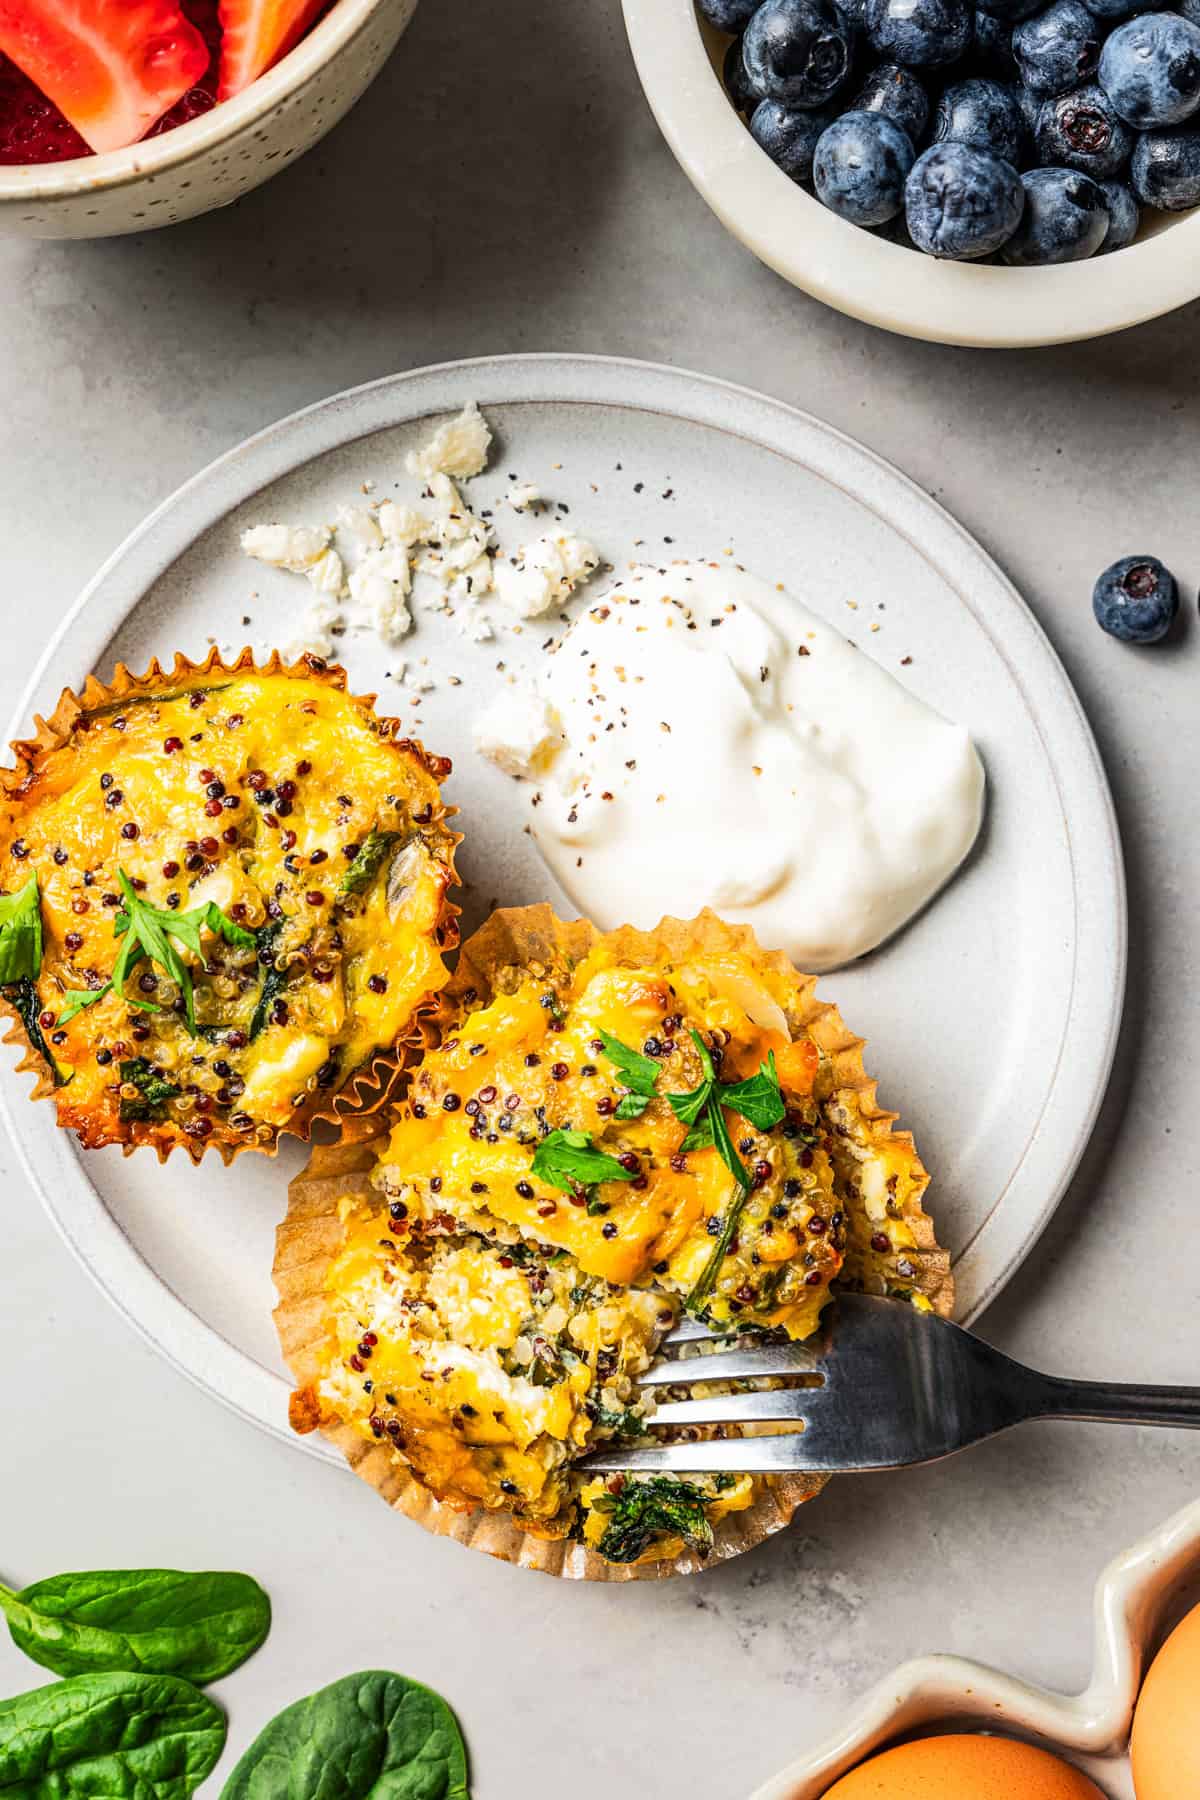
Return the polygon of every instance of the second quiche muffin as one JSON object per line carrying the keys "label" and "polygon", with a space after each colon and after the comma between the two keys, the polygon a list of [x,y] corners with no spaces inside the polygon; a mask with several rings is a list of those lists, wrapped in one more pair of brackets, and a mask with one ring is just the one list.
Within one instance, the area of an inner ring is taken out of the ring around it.
{"label": "second quiche muffin", "polygon": [[[601,1440],[645,1431],[648,1405],[635,1382],[685,1311],[727,1332],[753,1328],[805,1339],[815,1332],[835,1279],[947,1309],[948,1267],[920,1203],[928,1179],[908,1135],[894,1131],[861,1067],[860,1044],[788,963],[713,917],[603,935],[537,907],[498,914],[466,946],[442,1010],[442,1041],[417,1066],[388,1133],[370,1146],[315,1153],[310,1175],[296,1181],[277,1257],[280,1337],[299,1382],[291,1414],[298,1430],[321,1426],[392,1500],[442,1530],[448,1510],[508,1516],[507,1553],[529,1560],[520,1536],[559,1541],[560,1555],[535,1560],[564,1572],[705,1558],[726,1528],[739,1546],[780,1522],[821,1484],[799,1478],[591,1478],[573,1465]],[[414,1480],[442,1505],[422,1508]]]}
{"label": "second quiche muffin", "polygon": [[228,1158],[243,1146],[271,1150],[283,1130],[304,1131],[313,1115],[353,1100],[355,1078],[412,1038],[447,976],[442,949],[456,941],[451,886],[455,845],[438,789],[450,767],[345,691],[345,674],[313,660],[255,668],[249,652],[228,668],[214,654],[201,668],[182,660],[137,679],[120,667],[110,688],[91,681],[78,701],[69,692],[33,741],[16,746],[20,766],[0,773],[0,999],[16,1013],[62,1125],[76,1129],[84,1146],[152,1144],[161,1155],[182,1144],[195,1160],[212,1146]]}

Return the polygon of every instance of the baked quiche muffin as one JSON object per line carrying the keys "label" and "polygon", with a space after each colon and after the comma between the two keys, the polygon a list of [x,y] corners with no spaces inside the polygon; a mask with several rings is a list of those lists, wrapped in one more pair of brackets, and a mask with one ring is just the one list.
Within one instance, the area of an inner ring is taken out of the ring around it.
{"label": "baked quiche muffin", "polygon": [[438,787],[450,768],[346,691],[345,673],[312,659],[257,668],[247,652],[235,665],[177,663],[136,678],[120,667],[110,688],[91,681],[80,699],[68,693],[34,740],[16,745],[17,768],[0,772],[0,1001],[14,1015],[62,1126],[75,1130],[85,1147],[152,1144],[161,1156],[181,1144],[196,1161],[211,1146],[228,1159],[243,1147],[272,1151],[282,1131],[305,1132],[313,1116],[355,1104],[358,1082],[380,1058],[402,1057],[447,977],[442,951],[457,939],[450,902],[454,846]]}
{"label": "baked quiche muffin", "polygon": [[[821,1485],[810,1478],[589,1476],[578,1460],[608,1438],[644,1434],[653,1402],[635,1385],[666,1335],[687,1313],[732,1334],[752,1330],[803,1340],[815,1333],[836,1281],[948,1311],[950,1274],[920,1201],[928,1180],[909,1135],[894,1130],[862,1068],[860,1043],[787,962],[713,917],[603,935],[537,907],[497,914],[466,946],[440,1011],[441,1041],[412,1069],[406,1093],[371,1144],[315,1153],[309,1173],[296,1181],[276,1260],[281,1340],[298,1382],[290,1413],[296,1430],[322,1428],[393,1502],[443,1531],[464,1511],[506,1521],[508,1537],[489,1529],[484,1547],[573,1574],[631,1565],[696,1566],[714,1551],[756,1541]],[[559,1547],[539,1558],[529,1540]]]}

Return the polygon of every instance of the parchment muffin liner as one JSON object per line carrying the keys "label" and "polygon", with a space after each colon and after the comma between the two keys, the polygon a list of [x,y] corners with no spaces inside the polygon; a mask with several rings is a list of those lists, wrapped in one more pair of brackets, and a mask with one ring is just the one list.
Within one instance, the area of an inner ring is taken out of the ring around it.
{"label": "parchment muffin liner", "polygon": [[[344,1240],[338,1205],[343,1199],[386,1205],[369,1180],[389,1127],[386,1116],[352,1120],[337,1145],[314,1145],[307,1168],[290,1183],[288,1212],[277,1230],[274,1276],[280,1301],[274,1315],[282,1351],[297,1384],[290,1405],[290,1422],[301,1434],[318,1428],[342,1453],[353,1470],[394,1508],[430,1531],[505,1561],[565,1578],[604,1581],[656,1579],[697,1572],[749,1549],[788,1525],[799,1506],[822,1490],[826,1479],[801,1475],[765,1477],[751,1507],[718,1520],[707,1558],[685,1548],[675,1558],[616,1566],[578,1542],[537,1536],[505,1514],[458,1510],[435,1499],[389,1446],[364,1438],[352,1424],[324,1416],[315,1390],[334,1344],[326,1320],[326,1281]],[[902,1216],[915,1240],[913,1285],[939,1313],[949,1315],[954,1300],[948,1253],[940,1249],[920,1199],[929,1181],[909,1133],[894,1131],[895,1114],[882,1110],[862,1059],[864,1041],[848,1031],[836,1007],[815,997],[816,978],[799,974],[781,953],[763,952],[750,928],[729,926],[707,910],[692,922],[666,918],[651,932],[627,927],[602,935],[586,920],[562,922],[546,904],[497,911],[462,947],[455,974],[438,1000],[437,1020],[445,1030],[461,1009],[489,1003],[502,970],[516,969],[537,975],[565,962],[578,964],[602,939],[620,962],[636,965],[686,962],[701,956],[741,953],[766,977],[794,1036],[806,1030],[829,1059],[828,1106],[860,1121],[873,1145],[899,1148],[909,1160],[913,1179]]]}
{"label": "parchment muffin liner", "polygon": [[[16,766],[0,769],[0,794],[18,808],[50,754],[68,745],[81,721],[100,712],[118,710],[122,703],[165,695],[205,679],[253,675],[312,680],[348,693],[349,700],[373,713],[376,695],[349,695],[346,670],[308,654],[288,663],[276,649],[261,663],[248,646],[232,661],[225,661],[216,647],[199,663],[178,652],[169,668],[155,658],[140,676],[118,662],[108,684],[90,674],[78,694],[66,687],[49,718],[34,715],[34,736],[11,743]],[[334,1094],[318,1093],[301,1106],[271,1144],[183,1140],[148,1123],[137,1141],[120,1145],[124,1157],[151,1145],[163,1164],[176,1148],[183,1148],[195,1164],[214,1150],[227,1166],[246,1151],[274,1156],[284,1134],[307,1142],[319,1121],[337,1126],[355,1116],[371,1114],[384,1106],[406,1068],[437,1040],[439,1005],[436,992],[419,1001],[401,1039],[350,1073]],[[34,1074],[30,1100],[53,1099],[59,1091],[45,1060],[32,1043],[17,1011],[0,989],[0,1018],[9,1026],[0,1041],[23,1050],[14,1072]],[[446,824],[458,810],[438,805],[430,822],[446,840],[441,855],[447,874],[435,937],[444,954],[459,945],[458,908],[446,895],[458,883],[454,853],[462,838]],[[449,760],[427,751],[420,741],[404,735],[400,719],[375,714],[384,735],[413,756],[437,784],[451,772]]]}

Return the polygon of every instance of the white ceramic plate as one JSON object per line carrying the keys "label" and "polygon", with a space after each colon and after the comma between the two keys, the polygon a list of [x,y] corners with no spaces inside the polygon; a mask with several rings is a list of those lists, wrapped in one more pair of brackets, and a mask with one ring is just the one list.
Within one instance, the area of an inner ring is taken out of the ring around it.
{"label": "white ceramic plate", "polygon": [[[955,1254],[961,1318],[974,1318],[1029,1251],[1066,1185],[1090,1132],[1109,1071],[1124,988],[1125,910],[1116,822],[1096,748],[1074,693],[1038,626],[998,569],[942,509],[888,465],[814,419],[748,391],[670,369],[604,359],[548,356],[492,359],[416,371],[343,394],[274,426],[214,463],[150,516],[93,580],[45,655],[22,703],[14,734],[93,668],[105,676],[118,657],[140,670],[152,655],[290,637],[310,594],[302,580],[249,563],[237,550],[239,530],[254,520],[324,521],[371,480],[377,497],[416,490],[403,471],[403,451],[427,435],[429,418],[478,398],[500,439],[491,472],[470,485],[474,508],[492,505],[515,473],[570,506],[570,520],[613,561],[731,552],[754,571],[785,582],[930,703],[971,726],[990,775],[989,815],[979,848],[951,888],[893,944],[823,984],[870,1043],[883,1097],[900,1107],[936,1177],[932,1198],[941,1236]],[[293,1143],[275,1160],[244,1156],[229,1174],[211,1157],[201,1169],[108,1150],[80,1157],[46,1105],[27,1105],[21,1079],[6,1077],[0,1099],[32,1182],[65,1238],[120,1310],[177,1367],[266,1429],[286,1434],[286,1385],[271,1324],[273,1231],[302,1152]],[[402,653],[438,682],[418,705],[386,675],[398,659],[371,639],[346,637],[343,656],[357,692],[378,688],[382,704],[457,765],[447,795],[461,808],[467,930],[494,904],[550,899],[569,911],[521,826],[527,796],[470,750],[469,721],[499,680],[495,665],[536,657],[543,630],[504,631],[493,644],[470,644],[444,619],[425,611]],[[499,506],[501,541],[515,542],[540,528]],[[332,1458],[322,1439],[307,1438],[308,1450]]]}

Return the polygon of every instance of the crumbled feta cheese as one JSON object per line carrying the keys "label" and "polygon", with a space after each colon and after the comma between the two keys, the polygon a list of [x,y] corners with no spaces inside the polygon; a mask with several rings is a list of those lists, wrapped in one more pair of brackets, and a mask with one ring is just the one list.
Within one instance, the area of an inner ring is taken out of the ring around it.
{"label": "crumbled feta cheese", "polygon": [[339,597],[346,592],[345,567],[337,550],[330,548],[324,551],[304,572],[312,585],[322,594]]}
{"label": "crumbled feta cheese", "polygon": [[496,558],[493,572],[494,588],[500,599],[524,618],[540,616],[566,601],[577,586],[595,571],[599,563],[598,553],[590,543],[569,533],[549,533],[523,547],[513,559]]}
{"label": "crumbled feta cheese", "polygon": [[543,496],[535,484],[526,482],[513,487],[507,494],[508,503],[516,511],[523,512],[542,503]]}
{"label": "crumbled feta cheese", "polygon": [[328,526],[310,527],[269,524],[250,527],[241,534],[240,547],[245,554],[263,563],[295,573],[304,573],[321,559],[332,539],[332,531]]}
{"label": "crumbled feta cheese", "polygon": [[474,722],[473,739],[476,750],[491,760],[505,773],[520,779],[543,773],[565,741],[561,720],[554,708],[532,690],[514,686],[503,689]]}
{"label": "crumbled feta cheese", "polygon": [[381,529],[388,541],[409,549],[425,539],[430,529],[429,521],[424,515],[412,508],[388,500],[380,506],[378,518]]}
{"label": "crumbled feta cheese", "polygon": [[476,403],[470,402],[457,417],[437,428],[432,437],[419,451],[407,453],[405,464],[408,474],[427,480],[441,473],[465,480],[479,474],[486,466],[492,434]]}
{"label": "crumbled feta cheese", "polygon": [[367,550],[349,578],[349,596],[364,611],[366,624],[378,632],[387,644],[398,642],[412,627],[412,617],[405,600],[411,589],[411,574],[408,556],[402,548],[390,545]]}
{"label": "crumbled feta cheese", "polygon": [[342,624],[342,614],[330,597],[320,596],[311,602],[299,623],[296,635],[281,651],[285,661],[292,662],[308,653],[327,660],[334,655],[333,629]]}
{"label": "crumbled feta cheese", "polygon": [[337,514],[337,529],[339,541],[346,539],[351,547],[360,553],[382,546],[383,534],[377,517],[371,509],[364,507],[340,505]]}

